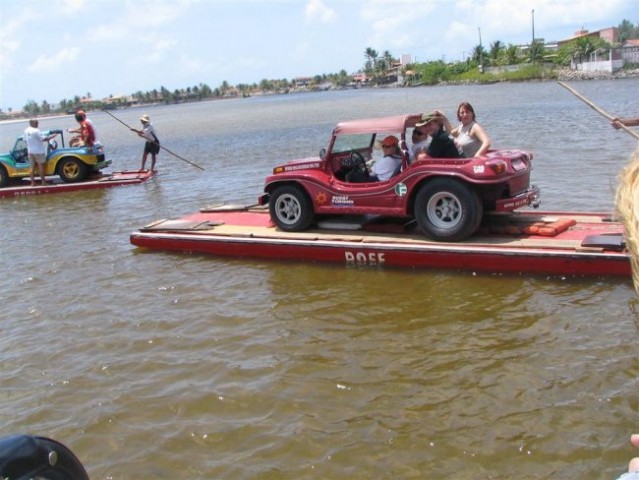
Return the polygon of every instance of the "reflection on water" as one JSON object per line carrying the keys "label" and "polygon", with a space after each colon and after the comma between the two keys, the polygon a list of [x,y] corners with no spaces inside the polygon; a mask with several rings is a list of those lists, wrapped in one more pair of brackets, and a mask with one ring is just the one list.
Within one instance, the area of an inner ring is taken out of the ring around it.
{"label": "reflection on water", "polygon": [[[626,439],[636,429],[639,319],[632,285],[626,280],[554,278],[366,268],[226,259],[141,251],[130,246],[128,234],[153,220],[178,216],[216,202],[255,202],[266,174],[280,161],[317,154],[338,120],[442,108],[451,116],[460,100],[470,100],[496,145],[528,149],[535,152],[534,181],[542,186],[542,209],[611,210],[617,173],[630,157],[634,143],[554,83],[332,92],[148,108],[164,146],[207,169],[203,172],[162,151],[158,176],[139,186],[0,201],[4,274],[0,279],[2,312],[0,412],[5,431],[44,434],[64,441],[83,460],[92,478],[240,478],[253,479],[346,478],[616,478],[632,454]],[[104,113],[91,114],[117,170],[139,167],[142,141]],[[637,81],[581,82],[577,89],[609,112],[630,116]],[[0,137],[5,148],[25,125],[0,125]],[[135,125],[143,110],[114,111],[124,122]],[[72,124],[69,118],[43,120],[43,128]]]}

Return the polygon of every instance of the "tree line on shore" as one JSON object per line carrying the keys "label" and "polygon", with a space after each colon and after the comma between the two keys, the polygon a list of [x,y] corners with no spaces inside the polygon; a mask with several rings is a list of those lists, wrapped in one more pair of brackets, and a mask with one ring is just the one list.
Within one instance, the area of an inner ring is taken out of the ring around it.
{"label": "tree line on shore", "polygon": [[[438,60],[402,65],[388,50],[380,54],[370,46],[364,53],[365,62],[356,80],[343,69],[337,73],[316,75],[305,81],[302,87],[303,91],[360,86],[385,86],[391,84],[404,86],[433,85],[441,83],[492,83],[500,81],[522,81],[558,78],[561,70],[576,61],[581,62],[595,52],[604,54],[617,45],[612,45],[601,38],[580,37],[556,50],[549,50],[542,41],[534,41],[524,48],[496,40],[486,48],[480,44],[476,45],[468,57],[460,61],[448,62]],[[301,89],[295,80],[280,79],[276,80],[263,79],[259,83],[231,85],[225,80],[218,87],[212,88],[204,83],[171,91],[163,86],[149,91],[138,91],[125,98],[92,99],[91,94],[61,100],[56,106],[44,100],[39,103],[30,99],[19,114],[0,111],[0,120],[19,117],[66,113],[72,113],[81,108],[88,110],[121,108],[135,105],[170,104],[229,98],[247,97],[259,94],[288,93]],[[639,26],[625,19],[618,25],[620,45],[628,39],[639,38]],[[507,66],[518,65],[517,70],[494,73],[485,72],[488,67]],[[627,64],[624,68],[633,69],[638,65]]]}

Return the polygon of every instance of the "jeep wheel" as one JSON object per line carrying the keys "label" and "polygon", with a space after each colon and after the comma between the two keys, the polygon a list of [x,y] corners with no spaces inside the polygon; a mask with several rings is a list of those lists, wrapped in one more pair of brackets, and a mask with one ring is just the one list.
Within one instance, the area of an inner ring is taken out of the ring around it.
{"label": "jeep wheel", "polygon": [[414,209],[416,219],[424,234],[432,240],[441,241],[461,241],[472,235],[478,229],[483,213],[483,208],[477,193],[467,186],[453,179],[443,178],[437,178],[429,182],[421,188],[416,199]]}
{"label": "jeep wheel", "polygon": [[3,165],[0,165],[0,188],[6,187],[9,183],[9,176],[7,172],[7,171]]}
{"label": "jeep wheel", "polygon": [[67,183],[71,183],[83,181],[87,178],[87,169],[85,164],[76,158],[68,158],[60,161],[58,168],[58,173],[62,180]]}
{"label": "jeep wheel", "polygon": [[306,193],[298,187],[289,185],[277,188],[271,195],[269,203],[269,210],[271,218],[282,231],[300,231],[304,230],[310,226],[314,219],[314,212],[312,204]]}

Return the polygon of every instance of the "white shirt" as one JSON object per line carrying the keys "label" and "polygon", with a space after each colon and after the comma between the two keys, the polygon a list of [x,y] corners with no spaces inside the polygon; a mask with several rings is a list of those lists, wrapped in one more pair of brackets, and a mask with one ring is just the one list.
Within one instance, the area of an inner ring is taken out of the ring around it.
{"label": "white shirt", "polygon": [[424,148],[426,151],[432,140],[431,136],[427,136],[427,138],[421,142],[415,143],[411,146],[410,151],[410,157],[411,161],[415,160],[415,154],[418,148]]}
{"label": "white shirt", "polygon": [[481,146],[482,142],[478,138],[474,138],[470,136],[470,132],[475,123],[474,120],[466,125],[461,125],[458,131],[456,139],[457,144],[461,147],[463,151],[466,158],[474,157]]}
{"label": "white shirt", "polygon": [[45,154],[46,150],[44,142],[46,137],[42,134],[38,128],[28,126],[24,133],[24,138],[27,145],[27,150],[29,154]]}
{"label": "white shirt", "polygon": [[372,171],[377,177],[379,181],[382,181],[390,179],[397,168],[401,163],[401,158],[396,156],[388,155],[375,162],[373,166]]}
{"label": "white shirt", "polygon": [[148,141],[152,143],[160,143],[156,141],[156,135],[155,130],[151,123],[147,123],[143,128],[142,133],[143,137]]}

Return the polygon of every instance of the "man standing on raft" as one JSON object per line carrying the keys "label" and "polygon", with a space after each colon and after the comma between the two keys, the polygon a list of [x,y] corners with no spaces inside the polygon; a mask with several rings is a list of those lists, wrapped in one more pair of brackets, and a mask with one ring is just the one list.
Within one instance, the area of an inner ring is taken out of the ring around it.
{"label": "man standing on raft", "polygon": [[160,150],[160,143],[157,137],[153,126],[150,121],[150,117],[147,113],[140,118],[143,128],[142,130],[131,128],[131,130],[137,133],[142,138],[146,139],[142,160],[141,171],[145,171],[145,166],[148,154],[151,154],[151,171],[153,174],[156,161],[156,156]]}

